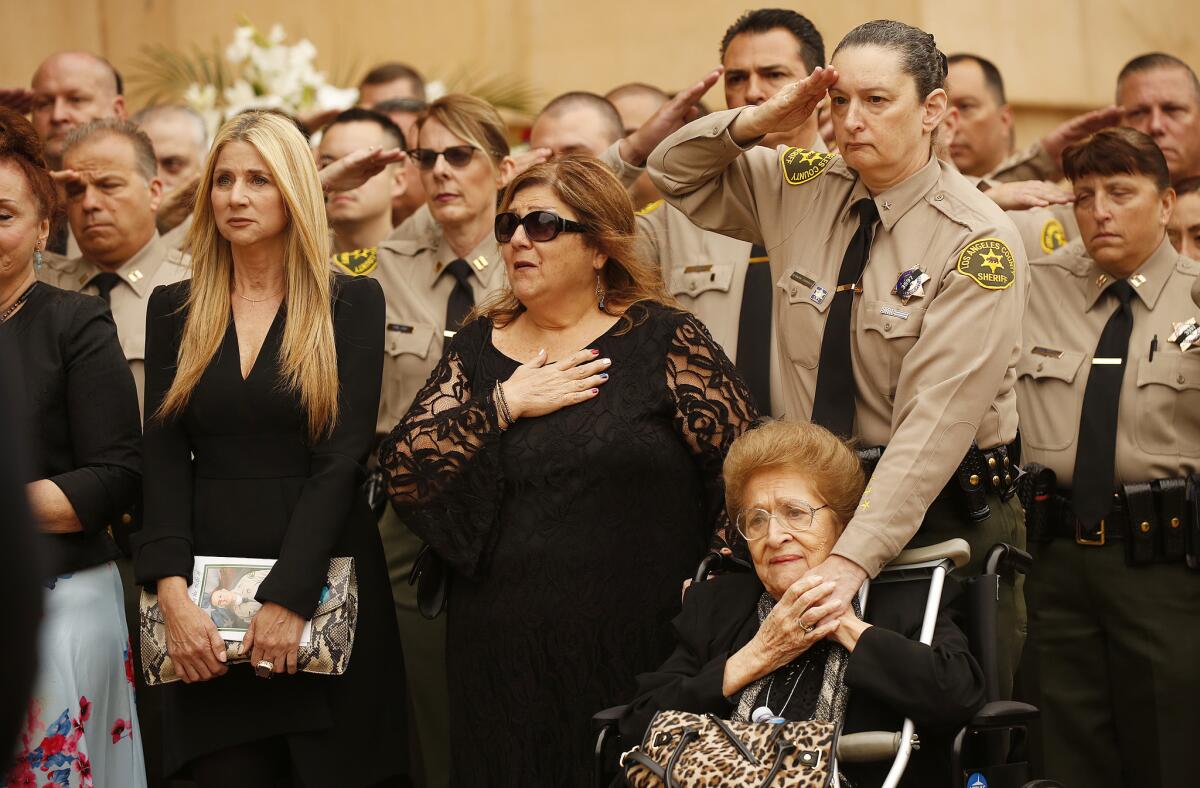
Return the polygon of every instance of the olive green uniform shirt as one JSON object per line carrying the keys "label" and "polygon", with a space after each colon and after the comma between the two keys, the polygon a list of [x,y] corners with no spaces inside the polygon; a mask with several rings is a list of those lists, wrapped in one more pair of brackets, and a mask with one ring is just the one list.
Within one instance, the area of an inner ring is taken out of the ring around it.
{"label": "olive green uniform shirt", "polygon": [[[880,216],[867,266],[852,310],[851,343],[856,396],[855,436],[863,446],[888,447],[869,482],[859,508],[833,550],[875,575],[916,533],[927,510],[949,480],[973,441],[987,449],[1012,441],[1016,434],[1015,371],[1028,278],[1026,257],[1017,230],[1000,209],[952,168],[931,157],[927,165],[896,187],[873,197]],[[776,284],[774,304],[783,397],[782,410],[789,418],[810,418],[820,362],[821,338],[845,251],[859,224],[851,205],[873,195],[840,157],[794,148],[738,147],[727,130],[741,109],[715,113],[685,126],[656,149],[649,162],[650,176],[665,198],[702,227],[766,246]],[[919,267],[930,276],[922,295],[905,302],[892,292],[901,273]]]}
{"label": "olive green uniform shirt", "polygon": [[[1200,264],[1179,255],[1165,238],[1155,252],[1129,280],[1136,294],[1132,301],[1133,324],[1121,390],[1117,432],[1114,486],[1194,473],[1200,465],[1200,346],[1185,350],[1168,341],[1175,324],[1200,315],[1190,295],[1200,273]],[[1018,370],[1018,401],[1024,458],[1053,469],[1060,487],[1072,487],[1084,393],[1101,333],[1120,302],[1105,293],[1113,281],[1087,254],[1060,253],[1031,262],[1032,291],[1025,317],[1025,328]]]}

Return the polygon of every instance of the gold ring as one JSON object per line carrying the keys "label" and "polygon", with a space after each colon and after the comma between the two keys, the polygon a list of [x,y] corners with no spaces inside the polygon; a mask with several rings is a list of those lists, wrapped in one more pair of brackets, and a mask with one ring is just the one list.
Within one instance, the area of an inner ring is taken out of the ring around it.
{"label": "gold ring", "polygon": [[274,666],[273,662],[264,659],[258,662],[255,667],[255,672],[258,677],[269,679],[273,671]]}
{"label": "gold ring", "polygon": [[815,627],[810,625],[807,625],[802,622],[799,623],[801,627],[806,634],[812,632]]}

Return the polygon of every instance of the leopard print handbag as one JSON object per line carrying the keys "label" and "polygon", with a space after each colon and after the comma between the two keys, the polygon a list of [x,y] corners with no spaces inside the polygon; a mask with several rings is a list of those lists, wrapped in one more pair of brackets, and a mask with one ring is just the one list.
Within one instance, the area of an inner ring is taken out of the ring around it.
{"label": "leopard print handbag", "polygon": [[[350,557],[333,557],[331,561],[322,600],[313,614],[310,642],[298,648],[297,666],[300,671],[317,674],[340,675],[347,669],[352,651],[358,611],[358,590],[354,559]],[[166,625],[156,594],[143,590],[139,602],[140,661],[146,685],[159,685],[181,680],[167,649]],[[226,641],[227,664],[250,661],[250,654],[239,655],[240,642]]]}
{"label": "leopard print handbag", "polygon": [[722,720],[710,714],[702,715],[678,711],[660,711],[653,718],[642,743],[622,756],[621,762],[628,784],[637,788],[784,788],[826,788],[831,782],[838,725],[831,722],[814,721],[775,723],[748,723]]}

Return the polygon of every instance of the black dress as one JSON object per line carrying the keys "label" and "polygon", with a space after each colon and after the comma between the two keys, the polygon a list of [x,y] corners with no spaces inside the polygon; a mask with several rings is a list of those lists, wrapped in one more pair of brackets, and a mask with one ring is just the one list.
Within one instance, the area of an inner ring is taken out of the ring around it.
{"label": "black dress", "polygon": [[347,673],[337,678],[299,673],[260,680],[246,664],[233,665],[223,677],[190,685],[180,683],[164,686],[165,768],[172,773],[197,756],[271,737],[286,738],[295,772],[310,786],[366,786],[407,771],[403,712],[388,702],[404,683],[403,664],[379,535],[360,488],[373,437],[381,380],[384,301],[377,281],[337,276],[334,285],[333,312],[340,390],[338,423],[331,435],[311,447],[306,439],[307,423],[296,395],[281,388],[279,358],[286,310],[281,305],[248,378],[241,378],[236,332],[232,318],[217,354],[195,389],[180,419],[162,424],[153,417],[173,379],[190,281],[157,288],[149,301],[146,356],[145,525],[134,541],[137,581],[152,588],[160,577],[191,577],[194,554],[279,559],[255,597],[261,602],[271,601],[311,618],[333,555],[355,558],[360,599],[354,647]]}
{"label": "black dress", "polygon": [[413,406],[380,451],[393,499],[405,522],[452,565],[447,643],[455,785],[586,786],[591,769],[591,714],[631,696],[635,674],[656,667],[673,647],[669,623],[680,607],[681,581],[690,576],[712,541],[724,505],[720,468],[728,447],[756,416],[748,391],[726,355],[694,316],[653,305],[633,307],[628,314],[638,324],[621,334],[622,321],[589,345],[614,362],[597,398],[499,430],[493,398],[495,381],[508,379],[519,364],[493,347],[491,323],[478,319],[458,333]]}

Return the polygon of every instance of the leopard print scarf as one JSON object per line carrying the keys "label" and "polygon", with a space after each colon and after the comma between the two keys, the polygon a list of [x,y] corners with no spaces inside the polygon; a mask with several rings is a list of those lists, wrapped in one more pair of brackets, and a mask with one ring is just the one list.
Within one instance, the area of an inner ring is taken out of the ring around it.
{"label": "leopard print scarf", "polygon": [[[849,653],[841,645],[831,642],[827,657],[820,691],[812,720],[832,722],[840,726],[844,715],[848,699],[848,689],[844,682],[844,675],[849,659]],[[733,721],[750,722],[754,704],[775,673],[783,677],[789,666],[783,666],[774,673],[761,677],[743,689],[739,695],[733,717]],[[777,601],[764,591],[757,604],[757,615],[761,626],[775,605]],[[857,594],[851,603],[855,614],[861,617],[861,608]]]}

